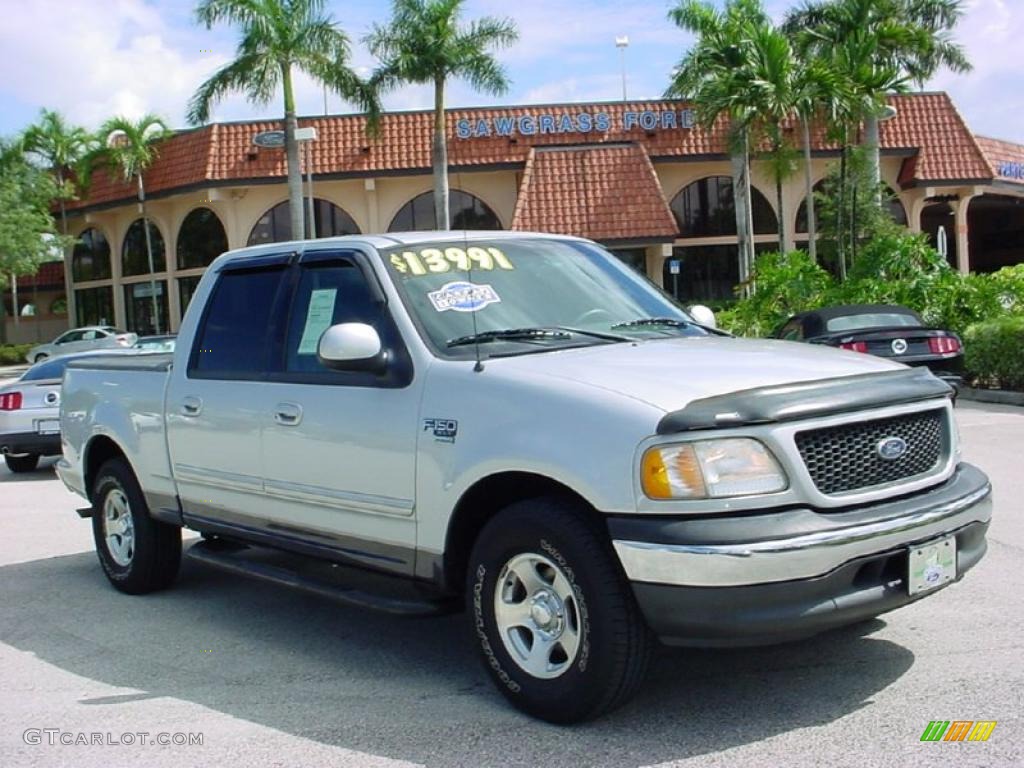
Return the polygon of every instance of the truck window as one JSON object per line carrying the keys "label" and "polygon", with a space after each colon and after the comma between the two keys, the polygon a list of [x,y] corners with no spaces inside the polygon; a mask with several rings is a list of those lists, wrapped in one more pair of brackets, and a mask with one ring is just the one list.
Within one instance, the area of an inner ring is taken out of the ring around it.
{"label": "truck window", "polygon": [[268,372],[274,320],[274,308],[285,271],[281,268],[226,272],[220,276],[212,294],[192,351],[188,375],[200,378],[250,379],[259,377]]}
{"label": "truck window", "polygon": [[[283,371],[271,378],[309,383],[394,387],[405,386],[411,379],[411,360],[385,304],[380,302],[371,289],[366,276],[355,262],[343,257],[302,265],[290,311],[285,341]],[[320,336],[332,325],[352,322],[364,323],[373,326],[381,337],[382,344],[392,354],[392,364],[383,376],[362,372],[341,372],[328,369],[320,363],[317,354]]]}

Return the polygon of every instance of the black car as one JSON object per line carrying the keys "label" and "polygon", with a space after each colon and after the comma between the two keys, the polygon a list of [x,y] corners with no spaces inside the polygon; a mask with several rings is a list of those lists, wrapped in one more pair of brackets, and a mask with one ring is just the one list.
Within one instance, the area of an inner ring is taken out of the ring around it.
{"label": "black car", "polygon": [[772,334],[775,338],[827,345],[887,358],[913,366],[927,366],[938,376],[958,384],[962,368],[962,344],[960,338],[951,331],[927,327],[920,316],[914,311],[903,306],[877,304],[873,305],[852,305],[828,307],[794,315]]}

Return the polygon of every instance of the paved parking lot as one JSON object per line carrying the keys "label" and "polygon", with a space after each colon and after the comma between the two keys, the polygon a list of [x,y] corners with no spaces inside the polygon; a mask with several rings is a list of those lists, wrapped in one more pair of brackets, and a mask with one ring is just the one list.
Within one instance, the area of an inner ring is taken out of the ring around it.
{"label": "paved parking lot", "polygon": [[[508,708],[472,657],[461,617],[408,620],[358,611],[318,599],[234,577],[186,561],[176,588],[150,597],[126,597],[109,588],[96,563],[89,525],[73,512],[82,502],[63,488],[49,467],[27,476],[13,476],[0,464],[0,766],[208,765],[501,766],[795,765],[799,766],[1024,765],[1024,613],[1020,585],[1024,556],[1024,409],[964,403],[958,410],[967,459],[986,469],[996,486],[997,502],[987,558],[961,583],[934,597],[859,627],[780,647],[725,651],[665,651],[656,662],[646,689],[630,706],[596,723],[564,729],[533,721]],[[102,735],[202,733],[200,745],[74,744],[25,743],[26,728]],[[932,719],[998,720],[987,743],[920,743],[921,732]]]}

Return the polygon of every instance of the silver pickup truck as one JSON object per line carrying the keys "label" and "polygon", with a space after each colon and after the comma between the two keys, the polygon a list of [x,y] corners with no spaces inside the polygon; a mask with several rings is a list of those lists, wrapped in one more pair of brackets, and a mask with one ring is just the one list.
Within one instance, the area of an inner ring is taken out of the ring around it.
{"label": "silver pickup truck", "polygon": [[866,619],[930,595],[959,579],[983,557],[991,512],[990,485],[984,474],[961,459],[950,388],[927,372],[864,355],[788,342],[735,339],[697,320],[593,242],[573,238],[498,232],[434,232],[282,243],[225,253],[206,271],[187,310],[174,355],[89,360],[70,364],[63,383],[61,479],[88,501],[100,564],[115,588],[133,595],[169,587],[180,566],[183,526],[203,535],[185,554],[210,565],[397,613],[422,614],[466,608],[468,632],[496,686],[523,711],[557,723],[591,719],[626,701],[642,683],[654,640],[677,645],[741,645],[784,641]]}

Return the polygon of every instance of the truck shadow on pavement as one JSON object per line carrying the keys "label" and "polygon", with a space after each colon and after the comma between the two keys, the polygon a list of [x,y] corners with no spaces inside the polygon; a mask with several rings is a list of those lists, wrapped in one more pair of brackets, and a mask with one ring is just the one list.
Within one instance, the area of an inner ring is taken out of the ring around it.
{"label": "truck shadow on pavement", "polygon": [[[92,552],[0,567],[0,641],[70,673],[133,691],[78,700],[95,711],[100,724],[104,706],[123,707],[140,698],[173,697],[321,743],[436,766],[472,765],[637,766],[714,753],[798,729],[828,723],[868,705],[873,696],[902,676],[913,664],[913,655],[898,644],[864,635],[885,625],[880,621],[773,648],[708,651],[665,650],[655,662],[646,686],[632,703],[600,721],[573,727],[556,727],[527,718],[511,708],[489,682],[470,645],[464,615],[431,619],[404,619],[362,611],[281,588],[231,576],[185,561],[178,583],[169,591],[144,597],[122,596],[107,585]],[[202,722],[168,722],[168,730],[202,730]]]}

